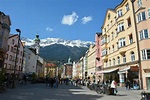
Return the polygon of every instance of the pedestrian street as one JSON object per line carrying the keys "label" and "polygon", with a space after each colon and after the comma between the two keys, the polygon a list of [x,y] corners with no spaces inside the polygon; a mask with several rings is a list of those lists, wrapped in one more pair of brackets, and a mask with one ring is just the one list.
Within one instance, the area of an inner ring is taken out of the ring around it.
{"label": "pedestrian street", "polygon": [[141,96],[140,95],[141,90],[134,90],[128,91],[123,88],[118,88],[118,94],[116,96],[112,95],[98,94],[94,91],[89,90],[86,86],[81,86],[75,87],[77,86],[71,85],[59,84],[59,87],[57,88],[47,86],[44,84],[32,84],[28,83],[27,85],[21,85],[23,86],[18,85],[16,88],[12,89],[8,89],[7,92],[1,93],[0,94],[0,100],[117,100],[140,100]]}

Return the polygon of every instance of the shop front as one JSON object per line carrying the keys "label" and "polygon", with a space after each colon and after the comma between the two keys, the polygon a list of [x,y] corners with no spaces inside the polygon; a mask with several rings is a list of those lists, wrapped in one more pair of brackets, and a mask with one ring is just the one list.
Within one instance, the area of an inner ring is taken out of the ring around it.
{"label": "shop front", "polygon": [[118,72],[119,76],[119,80],[120,86],[123,86],[121,87],[125,86],[127,80],[130,80],[131,84],[131,88],[132,87],[134,82],[136,81],[137,84],[138,82],[139,76],[138,78],[139,74],[139,70],[138,66],[125,66],[127,67],[120,68]]}
{"label": "shop front", "polygon": [[104,81],[110,83],[111,83],[113,79],[118,83],[119,81],[119,75],[117,74],[118,70],[118,68],[115,68],[111,69],[103,70],[104,77]]}

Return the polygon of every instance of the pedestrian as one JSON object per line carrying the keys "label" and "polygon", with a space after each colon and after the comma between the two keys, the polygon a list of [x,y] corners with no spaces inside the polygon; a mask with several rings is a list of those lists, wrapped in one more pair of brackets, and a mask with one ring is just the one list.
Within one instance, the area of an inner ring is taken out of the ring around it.
{"label": "pedestrian", "polygon": [[25,85],[26,85],[27,77],[25,74],[23,77]]}
{"label": "pedestrian", "polygon": [[131,84],[130,80],[127,80],[126,83],[126,90],[130,90],[131,86]]}
{"label": "pedestrian", "polygon": [[118,93],[117,86],[117,82],[114,80],[113,79],[111,83],[111,87],[113,90],[113,94],[116,95],[117,91]]}
{"label": "pedestrian", "polygon": [[46,83],[46,87],[48,84],[48,76],[46,76],[45,81]]}

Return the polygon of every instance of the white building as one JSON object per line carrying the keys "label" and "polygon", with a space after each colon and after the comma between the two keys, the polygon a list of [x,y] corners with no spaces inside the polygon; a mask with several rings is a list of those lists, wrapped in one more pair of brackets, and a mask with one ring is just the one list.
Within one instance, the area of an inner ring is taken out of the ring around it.
{"label": "white building", "polygon": [[27,73],[34,73],[32,72],[36,73],[37,69],[36,67],[38,58],[38,54],[37,56],[36,53],[35,49],[30,48],[26,47],[24,47],[24,55],[25,59],[24,63],[25,65],[24,72]]}
{"label": "white building", "polygon": [[74,60],[73,64],[72,77],[74,78],[76,76],[76,72],[77,68],[76,70],[76,64]]}

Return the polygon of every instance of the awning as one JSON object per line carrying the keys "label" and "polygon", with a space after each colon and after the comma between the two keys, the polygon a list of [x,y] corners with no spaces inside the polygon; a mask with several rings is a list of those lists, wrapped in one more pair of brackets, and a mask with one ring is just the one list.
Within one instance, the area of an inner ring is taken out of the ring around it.
{"label": "awning", "polygon": [[126,71],[130,69],[130,70],[134,72],[138,72],[139,69],[138,66],[129,66],[127,67],[126,67],[122,69],[121,68],[118,72],[118,74],[125,73],[126,73]]}
{"label": "awning", "polygon": [[110,73],[114,71],[118,70],[118,68],[113,68],[115,69],[103,70],[103,73]]}
{"label": "awning", "polygon": [[103,70],[99,71],[98,72],[97,70],[96,75],[104,73],[103,72]]}
{"label": "awning", "polygon": [[125,68],[119,70],[118,73],[118,74],[122,73],[126,73],[126,71],[130,69],[130,65],[129,67],[125,67]]}

